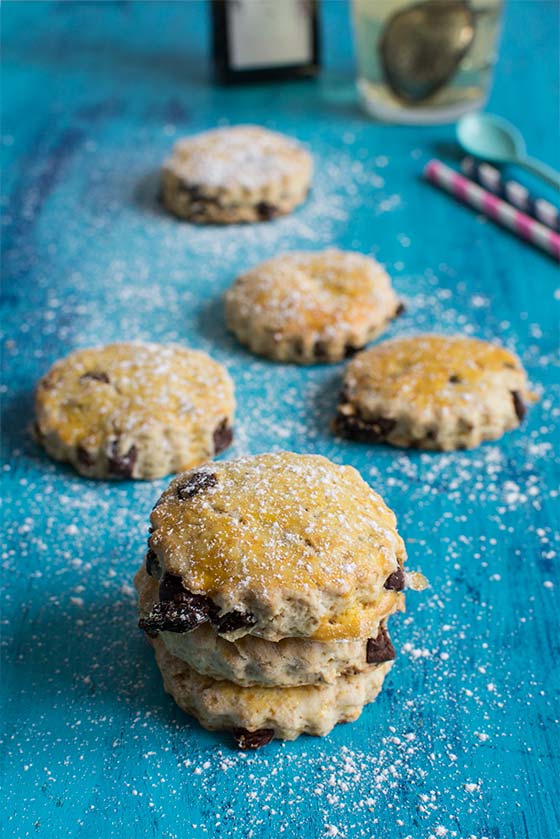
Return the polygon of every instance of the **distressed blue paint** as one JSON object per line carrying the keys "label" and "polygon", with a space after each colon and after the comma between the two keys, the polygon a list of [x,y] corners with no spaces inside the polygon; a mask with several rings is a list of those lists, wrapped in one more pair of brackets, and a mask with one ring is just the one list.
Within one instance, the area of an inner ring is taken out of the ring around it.
{"label": "distressed blue paint", "polygon": [[[6,490],[3,617],[4,745],[3,835],[7,837],[288,837],[329,835],[373,839],[440,836],[534,839],[559,835],[557,734],[558,640],[555,577],[554,491],[558,485],[556,381],[551,360],[558,346],[557,274],[552,262],[421,182],[420,167],[434,153],[453,158],[452,127],[420,129],[376,125],[363,118],[354,101],[346,4],[324,2],[327,70],[318,82],[223,91],[210,85],[205,8],[197,3],[7,3],[3,4],[4,316]],[[408,597],[408,614],[392,620],[399,658],[381,697],[353,726],[341,726],[326,740],[305,738],[246,757],[237,756],[226,737],[203,732],[165,697],[152,657],[135,627],[134,599],[128,587],[145,543],[147,513],[165,483],[111,485],[80,480],[68,469],[48,462],[27,433],[33,383],[56,358],[79,345],[111,339],[140,337],[183,341],[210,351],[228,365],[236,381],[239,405],[235,454],[279,447],[318,452],[357,466],[397,511],[413,567],[421,567],[433,583],[430,592]],[[272,365],[249,356],[224,332],[219,295],[240,269],[283,248],[331,244],[377,253],[410,306],[390,335],[421,329],[469,329],[517,348],[545,396],[520,431],[470,454],[422,455],[335,441],[327,430],[340,382],[341,366],[300,369]],[[194,229],[164,216],[155,199],[157,165],[178,133],[203,129],[221,120],[257,121],[302,137],[318,157],[314,195],[293,217],[252,229]],[[502,54],[490,107],[521,127],[531,152],[556,167],[558,13],[553,3],[516,1],[508,5]]]}

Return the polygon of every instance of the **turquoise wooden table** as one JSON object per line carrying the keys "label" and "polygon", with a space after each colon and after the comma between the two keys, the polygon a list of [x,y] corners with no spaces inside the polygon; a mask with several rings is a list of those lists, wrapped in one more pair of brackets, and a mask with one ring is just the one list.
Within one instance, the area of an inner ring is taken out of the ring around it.
{"label": "turquoise wooden table", "polygon": [[[324,2],[326,70],[318,81],[225,90],[212,86],[206,49],[207,21],[203,3],[7,3],[2,8],[4,53],[3,186],[4,363],[3,676],[3,837],[187,837],[408,839],[552,839],[559,835],[557,552],[554,511],[558,501],[558,276],[553,261],[434,190],[418,177],[424,162],[435,153],[453,163],[453,127],[409,128],[376,125],[359,113],[353,89],[348,8],[341,2]],[[28,436],[34,382],[56,358],[77,347],[114,339],[178,341],[207,350],[227,365],[235,380],[239,405],[233,456],[281,448],[320,453],[357,467],[397,512],[412,566],[429,576],[431,589],[408,597],[408,613],[392,620],[398,659],[381,696],[354,725],[341,726],[325,739],[302,738],[249,754],[235,752],[228,736],[204,732],[166,697],[151,653],[136,625],[132,577],[144,550],[149,509],[167,482],[111,484],[80,479],[67,468],[50,462]],[[428,454],[336,441],[328,431],[343,368],[339,365],[299,369],[258,360],[242,350],[223,328],[220,295],[240,270],[285,248],[321,248],[332,243],[374,254],[386,265],[409,307],[389,335],[422,330],[458,331],[500,341],[519,352],[542,398],[520,430],[470,453]],[[165,216],[156,202],[157,167],[177,136],[218,124],[255,121],[297,136],[311,147],[318,164],[312,196],[293,216],[256,227],[196,228]],[[507,7],[502,53],[489,108],[520,125],[532,153],[558,168],[557,9],[554,3],[517,0]]]}

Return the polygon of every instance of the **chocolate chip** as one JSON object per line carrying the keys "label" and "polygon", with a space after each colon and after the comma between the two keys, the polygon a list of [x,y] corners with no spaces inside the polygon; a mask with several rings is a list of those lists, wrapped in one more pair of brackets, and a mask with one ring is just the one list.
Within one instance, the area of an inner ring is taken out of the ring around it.
{"label": "chocolate chip", "polygon": [[278,213],[278,209],[276,206],[264,201],[262,201],[257,204],[256,208],[259,219],[264,220],[269,220],[275,217]]}
{"label": "chocolate chip", "polygon": [[235,728],[232,732],[239,748],[247,750],[255,750],[269,743],[274,737],[274,729],[261,729],[251,732],[243,728]]}
{"label": "chocolate chip", "polygon": [[146,572],[150,577],[158,578],[158,572],[161,567],[158,558],[156,554],[152,549],[148,549],[146,554],[145,561]]}
{"label": "chocolate chip", "polygon": [[112,442],[109,452],[108,459],[108,470],[110,475],[121,478],[128,478],[132,477],[134,466],[136,462],[138,452],[136,446],[132,445],[130,449],[124,454],[119,454],[119,439]]}
{"label": "chocolate chip", "polygon": [[181,500],[187,500],[193,497],[202,491],[217,485],[217,478],[215,474],[206,472],[196,472],[188,477],[183,483],[178,486],[177,491],[177,497]]}
{"label": "chocolate chip", "polygon": [[513,363],[509,362],[504,362],[503,367],[509,369],[515,369],[515,365]]}
{"label": "chocolate chip", "polygon": [[406,306],[403,302],[399,302],[399,303],[395,311],[395,317],[402,315],[406,310]]}
{"label": "chocolate chip", "polygon": [[384,584],[384,588],[388,590],[398,591],[402,591],[405,586],[405,576],[403,568],[399,564],[399,568],[388,577]]}
{"label": "chocolate chip", "polygon": [[216,428],[213,434],[213,439],[215,454],[218,454],[225,450],[232,442],[233,438],[233,429],[228,424],[227,418],[224,418]]}
{"label": "chocolate chip", "polygon": [[448,381],[453,384],[457,384],[462,383],[463,379],[459,375],[455,374],[451,374],[449,377]]}
{"label": "chocolate chip", "polygon": [[396,656],[394,648],[385,627],[380,626],[377,637],[368,639],[366,649],[366,661],[370,664],[378,664],[389,661],[394,660]]}
{"label": "chocolate chip", "polygon": [[522,422],[526,414],[526,406],[524,401],[521,395],[518,391],[512,391],[511,394],[513,402],[515,412],[519,421]]}
{"label": "chocolate chip", "polygon": [[78,460],[83,466],[88,467],[92,467],[95,462],[95,458],[87,449],[80,445],[78,445],[76,449],[76,455]]}
{"label": "chocolate chip", "polygon": [[337,416],[334,423],[334,429],[336,433],[354,440],[365,442],[376,442],[383,441],[395,427],[397,423],[396,419],[382,417],[378,417],[373,420],[364,420],[358,415],[347,415],[340,412]]}
{"label": "chocolate chip", "polygon": [[204,623],[208,622],[211,605],[210,601],[202,595],[193,594],[185,589],[179,576],[166,573],[161,580],[159,590],[160,602],[155,604],[146,618],[141,618],[138,626],[149,634],[165,631],[178,633],[189,632]]}
{"label": "chocolate chip", "polygon": [[212,622],[219,634],[226,634],[240,629],[254,626],[257,622],[257,618],[252,613],[235,610],[218,617],[211,616]]}
{"label": "chocolate chip", "polygon": [[88,380],[92,380],[101,382],[109,384],[110,382],[109,376],[105,372],[101,371],[88,371],[80,377],[80,381]]}

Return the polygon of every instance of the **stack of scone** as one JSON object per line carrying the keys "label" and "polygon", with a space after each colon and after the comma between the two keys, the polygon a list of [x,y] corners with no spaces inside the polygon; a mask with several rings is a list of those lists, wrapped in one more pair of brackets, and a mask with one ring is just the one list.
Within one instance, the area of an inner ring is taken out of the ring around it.
{"label": "stack of scone", "polygon": [[152,510],[148,554],[135,579],[139,594],[140,624],[152,642],[167,691],[184,710],[196,717],[205,728],[231,730],[242,748],[257,748],[275,737],[291,740],[303,733],[325,735],[339,722],[357,719],[364,705],[376,698],[395,655],[386,627],[388,616],[404,607],[404,586],[421,587],[422,577],[404,572],[405,547],[396,529],[395,515],[352,467],[337,465],[322,457],[283,452],[209,464],[175,478]]}

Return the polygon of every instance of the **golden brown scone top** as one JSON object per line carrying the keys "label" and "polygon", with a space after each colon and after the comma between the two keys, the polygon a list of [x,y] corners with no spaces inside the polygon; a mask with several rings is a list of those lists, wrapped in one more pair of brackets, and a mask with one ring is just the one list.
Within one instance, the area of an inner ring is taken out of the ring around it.
{"label": "golden brown scone top", "polygon": [[336,465],[324,457],[281,452],[208,465],[175,478],[152,512],[150,545],[166,572],[182,577],[183,584],[190,592],[206,594],[224,610],[240,608],[261,614],[268,609],[278,611],[280,621],[286,602],[301,598],[303,614],[309,612],[317,619],[312,636],[317,639],[365,637],[380,613],[387,613],[399,607],[401,594],[384,588],[385,581],[405,561],[406,553],[393,513],[352,467]]}
{"label": "golden brown scone top", "polygon": [[394,314],[399,302],[387,274],[381,265],[371,258],[359,253],[330,248],[322,251],[295,251],[279,255],[262,263],[239,277],[226,295],[226,306],[238,317],[262,318],[267,329],[280,331],[284,336],[310,333],[328,336],[331,330],[339,331],[345,325],[355,327],[384,321]]}
{"label": "golden brown scone top", "polygon": [[100,445],[108,434],[141,432],[155,424],[169,428],[184,428],[187,433],[203,421],[216,424],[222,416],[230,416],[234,409],[233,384],[224,367],[202,352],[184,348],[178,345],[134,342],[124,342],[76,351],[55,363],[38,384],[36,392],[36,408],[39,431],[47,435],[55,429],[58,437],[71,447],[87,438],[91,446]]}
{"label": "golden brown scone top", "polygon": [[175,145],[171,156],[164,165],[187,182],[199,186],[206,193],[216,190],[238,191],[244,189],[248,192],[292,178],[311,178],[313,165],[311,155],[295,140],[282,134],[254,125],[239,125],[219,128],[181,139]]}
{"label": "golden brown scone top", "polygon": [[527,389],[527,376],[517,356],[500,346],[474,338],[426,334],[389,340],[359,354],[348,364],[345,375],[346,398],[350,399],[361,394],[374,393],[388,404],[392,400],[407,401],[417,409],[456,407],[459,399],[483,400],[498,387],[504,390],[519,391],[530,401],[535,398]]}

